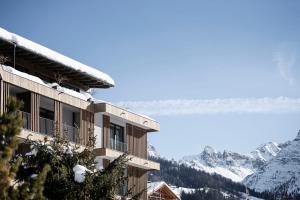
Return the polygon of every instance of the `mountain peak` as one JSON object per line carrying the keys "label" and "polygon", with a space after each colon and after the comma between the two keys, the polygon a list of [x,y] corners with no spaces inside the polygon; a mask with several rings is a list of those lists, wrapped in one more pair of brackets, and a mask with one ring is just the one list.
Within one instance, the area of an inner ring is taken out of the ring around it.
{"label": "mountain peak", "polygon": [[263,161],[268,161],[274,157],[279,153],[281,149],[277,143],[275,142],[269,142],[264,144],[263,144],[258,147],[255,151],[253,151],[250,153],[254,158],[259,159]]}
{"label": "mountain peak", "polygon": [[215,154],[216,152],[216,150],[210,146],[205,146],[203,152],[204,153],[211,155]]}
{"label": "mountain peak", "polygon": [[249,187],[259,192],[266,191],[272,191],[282,193],[286,193],[291,194],[299,192],[300,184],[300,164],[299,166],[300,160],[300,138],[298,133],[297,137],[293,141],[285,143],[277,154],[274,158],[269,160],[263,167],[259,169],[253,174],[247,177],[243,182],[245,184]]}
{"label": "mountain peak", "polygon": [[150,144],[148,144],[148,150],[147,148],[148,154],[149,157],[153,157],[158,158],[159,156],[159,154],[154,146]]}
{"label": "mountain peak", "polygon": [[300,130],[299,130],[297,135],[295,139],[293,140],[298,141],[300,140]]}

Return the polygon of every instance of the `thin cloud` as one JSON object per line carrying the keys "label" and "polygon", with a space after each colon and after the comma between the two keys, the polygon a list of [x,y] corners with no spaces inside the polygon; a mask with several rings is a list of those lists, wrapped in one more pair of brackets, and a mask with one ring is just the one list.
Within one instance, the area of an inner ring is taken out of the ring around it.
{"label": "thin cloud", "polygon": [[240,98],[218,99],[210,99],[204,100],[200,99],[196,100],[169,100],[147,101],[137,101],[117,102],[116,105],[127,108],[128,109],[137,112],[152,116],[186,115],[196,114],[203,115],[211,114],[244,113],[248,114],[255,113],[267,114],[270,113],[285,113],[300,112],[300,98],[277,97],[279,98]]}
{"label": "thin cloud", "polygon": [[274,54],[273,59],[273,60],[276,64],[280,74],[282,78],[288,82],[290,86],[291,85],[294,85],[295,81],[292,73],[292,69],[294,66],[296,62],[296,57],[294,51],[293,52],[292,48],[286,47],[282,47]]}

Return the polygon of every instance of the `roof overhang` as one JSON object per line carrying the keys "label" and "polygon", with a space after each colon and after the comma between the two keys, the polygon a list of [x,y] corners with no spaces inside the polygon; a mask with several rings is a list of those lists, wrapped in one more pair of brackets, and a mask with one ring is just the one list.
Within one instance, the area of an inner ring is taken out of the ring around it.
{"label": "roof overhang", "polygon": [[108,75],[94,68],[90,67],[70,58],[43,46],[33,42],[16,34],[8,32],[4,29],[0,28],[0,53],[12,59],[15,51],[16,55],[16,60],[23,60],[29,63],[31,63],[40,70],[51,74],[60,73],[64,75],[69,81],[85,86],[89,88],[108,88],[114,86],[114,80]]}

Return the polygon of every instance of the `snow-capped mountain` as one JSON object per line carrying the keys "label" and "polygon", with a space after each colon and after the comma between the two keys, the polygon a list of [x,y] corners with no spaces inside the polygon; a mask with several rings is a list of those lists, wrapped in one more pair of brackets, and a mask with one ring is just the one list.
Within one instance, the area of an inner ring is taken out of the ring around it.
{"label": "snow-capped mountain", "polygon": [[200,170],[210,173],[214,173],[219,174],[236,182],[239,182],[249,175],[252,174],[264,165],[272,158],[276,156],[280,150],[280,147],[275,142],[271,142],[260,146],[255,150],[248,155],[244,155],[237,153],[229,151],[219,152],[207,145],[200,154],[192,156],[186,156],[179,162],[181,163],[194,168]]}
{"label": "snow-capped mountain", "polygon": [[269,143],[264,144],[258,147],[256,150],[251,152],[250,154],[251,154],[253,158],[258,159],[264,161],[268,161],[277,155],[281,149],[279,145],[277,143],[273,142],[269,142]]}
{"label": "snow-capped mountain", "polygon": [[158,158],[159,156],[159,154],[153,145],[148,144],[148,148],[147,146],[148,150],[147,148],[148,154],[148,156],[151,157]]}
{"label": "snow-capped mountain", "polygon": [[263,167],[259,169],[253,174],[247,177],[243,182],[245,184],[249,187],[258,191],[273,191],[291,194],[296,193],[300,193],[300,130],[298,136],[292,141],[285,143],[279,147],[283,148],[278,152],[277,156],[272,159]]}

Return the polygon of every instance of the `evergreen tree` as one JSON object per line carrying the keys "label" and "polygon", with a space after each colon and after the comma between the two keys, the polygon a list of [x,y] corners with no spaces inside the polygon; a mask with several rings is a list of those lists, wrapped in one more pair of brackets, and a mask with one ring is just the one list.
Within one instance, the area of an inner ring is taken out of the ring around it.
{"label": "evergreen tree", "polygon": [[[47,175],[44,187],[44,195],[49,199],[101,199],[105,200],[114,199],[120,187],[124,184],[127,179],[124,175],[124,171],[127,166],[127,154],[124,154],[110,163],[104,170],[97,169],[97,164],[95,161],[96,156],[93,150],[94,149],[95,139],[91,130],[90,133],[89,143],[84,147],[73,144],[62,138],[60,132],[57,130],[52,139],[45,137],[43,141],[33,141],[28,138],[26,142],[31,148],[31,152],[27,153],[21,166],[17,178],[19,181],[23,181],[32,175],[40,173],[41,167],[46,164],[50,164],[51,170]],[[81,169],[82,170],[76,173],[76,168]]]}
{"label": "evergreen tree", "polygon": [[8,99],[8,104],[6,108],[7,112],[3,113],[0,117],[0,199],[10,200],[11,199],[44,199],[43,190],[43,185],[48,171],[50,170],[49,165],[42,165],[40,172],[35,179],[28,179],[21,182],[15,181],[15,177],[18,172],[18,169],[22,161],[22,157],[17,157],[13,158],[14,153],[18,147],[17,138],[21,130],[21,126],[22,122],[20,117],[17,112],[21,108],[22,104],[13,98]]}
{"label": "evergreen tree", "polygon": [[[128,158],[127,154],[123,154],[118,158],[114,160],[103,170],[99,170],[95,161],[96,156],[94,152],[95,137],[93,135],[93,131],[90,131],[89,143],[84,147],[69,142],[64,138],[62,138],[58,129],[52,138],[45,137],[43,141],[33,141],[28,138],[22,145],[27,145],[31,148],[29,153],[18,155],[15,153],[18,146],[18,142],[17,138],[21,130],[22,121],[18,111],[21,107],[21,103],[12,97],[8,102],[6,111],[0,118],[0,199],[6,200],[25,199],[92,199],[102,199],[104,200],[115,199],[118,189],[128,180],[124,175],[124,171],[127,166]],[[142,192],[130,198],[138,199]],[[131,195],[130,188],[127,196]]]}

